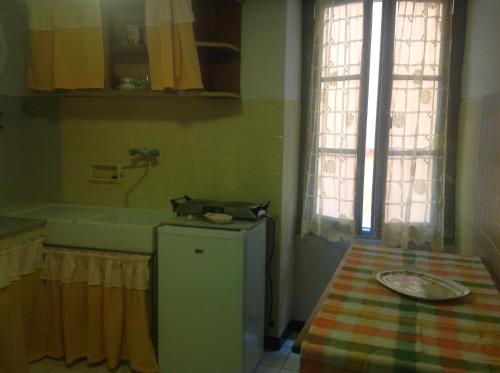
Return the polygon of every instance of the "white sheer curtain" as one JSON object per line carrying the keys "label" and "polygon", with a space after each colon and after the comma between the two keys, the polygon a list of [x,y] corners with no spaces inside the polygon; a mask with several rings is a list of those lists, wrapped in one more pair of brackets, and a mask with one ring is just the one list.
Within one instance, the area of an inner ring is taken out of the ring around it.
{"label": "white sheer curtain", "polygon": [[443,0],[431,1],[398,1],[396,5],[394,60],[391,111],[392,124],[389,139],[384,226],[381,237],[385,243],[406,248],[409,242],[417,244],[431,244],[433,249],[441,249],[443,245],[443,216],[447,107],[449,66],[451,13],[451,1]]}
{"label": "white sheer curtain", "polygon": [[302,236],[311,232],[319,236],[332,240],[351,240],[355,234],[354,221],[354,197],[356,180],[359,103],[361,66],[361,56],[363,37],[363,2],[345,3],[334,6],[334,1],[318,0],[316,8],[316,13],[310,93],[308,108],[304,201],[301,232]]}

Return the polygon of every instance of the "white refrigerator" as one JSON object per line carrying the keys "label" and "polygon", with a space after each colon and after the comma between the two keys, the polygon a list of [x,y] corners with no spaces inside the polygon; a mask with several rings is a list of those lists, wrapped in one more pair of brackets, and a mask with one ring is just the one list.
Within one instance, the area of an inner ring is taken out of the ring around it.
{"label": "white refrigerator", "polygon": [[265,291],[266,233],[265,219],[258,222],[237,222],[225,225],[215,225],[211,223],[191,221],[179,217],[179,222],[158,227],[158,290],[158,342],[159,368],[161,373],[233,373],[254,372],[263,354]]}

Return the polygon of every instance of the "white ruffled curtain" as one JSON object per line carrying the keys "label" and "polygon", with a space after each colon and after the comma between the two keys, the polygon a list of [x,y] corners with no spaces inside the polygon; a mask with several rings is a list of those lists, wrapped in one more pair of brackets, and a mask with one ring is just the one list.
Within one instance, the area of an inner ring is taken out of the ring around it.
{"label": "white ruffled curtain", "polygon": [[97,286],[123,288],[130,290],[147,290],[149,287],[149,267],[150,257],[146,255],[137,255],[106,253],[71,249],[56,249],[48,247],[44,251],[44,261],[41,278],[48,281],[57,281],[68,284],[74,282],[85,283],[90,286]]}
{"label": "white ruffled curtain", "polygon": [[449,58],[451,42],[451,1],[433,0],[431,1],[398,1],[396,7],[396,15],[391,113],[392,124],[389,139],[384,223],[382,233],[382,239],[386,244],[407,248],[409,241],[418,244],[430,243],[433,249],[441,249],[443,245],[443,217],[447,112],[448,83],[449,75]]}
{"label": "white ruffled curtain", "polygon": [[334,1],[318,0],[316,6],[316,19],[314,29],[314,37],[310,95],[308,105],[305,175],[305,186],[301,232],[303,236],[310,232],[330,240],[350,240],[355,236],[354,219],[354,201],[357,160],[356,156],[357,146],[362,41],[363,35],[363,3],[334,6]]}
{"label": "white ruffled curtain", "polygon": [[0,250],[0,289],[8,286],[11,282],[20,280],[24,276],[32,274],[41,268],[43,264],[43,253],[42,255],[44,236],[39,236],[28,240],[9,245],[9,240],[3,240]]}

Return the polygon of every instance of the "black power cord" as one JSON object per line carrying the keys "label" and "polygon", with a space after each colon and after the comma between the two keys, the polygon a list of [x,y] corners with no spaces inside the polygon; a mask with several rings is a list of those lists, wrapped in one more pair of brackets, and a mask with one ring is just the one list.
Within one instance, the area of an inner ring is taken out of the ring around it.
{"label": "black power cord", "polygon": [[274,219],[267,215],[266,214],[266,218],[272,223],[272,238],[270,254],[266,260],[266,277],[268,281],[269,285],[269,300],[268,305],[269,303],[268,316],[268,327],[274,327],[275,321],[274,323],[272,312],[273,314],[273,305],[274,301],[273,286],[272,278],[270,270],[271,270],[270,266],[274,255],[275,247],[276,223]]}

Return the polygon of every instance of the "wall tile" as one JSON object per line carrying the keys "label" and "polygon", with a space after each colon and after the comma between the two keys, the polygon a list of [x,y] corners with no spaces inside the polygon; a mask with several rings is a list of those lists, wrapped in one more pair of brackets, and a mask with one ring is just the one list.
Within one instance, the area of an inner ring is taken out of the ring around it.
{"label": "wall tile", "polygon": [[59,126],[57,122],[58,102],[53,98],[27,98],[4,96],[0,96],[0,110],[3,114],[1,121],[3,129],[0,133],[0,169],[2,176],[0,183],[0,204],[7,204],[22,200],[48,200],[52,201],[62,199],[62,191],[59,144],[60,140]]}
{"label": "wall tile", "polygon": [[476,202],[476,189],[477,179],[476,175],[479,149],[479,129],[481,104],[479,100],[470,100],[461,102],[460,113],[460,118],[458,134],[457,159],[456,192],[456,247],[458,251],[464,254],[473,254],[473,247],[472,243],[474,214]]}

